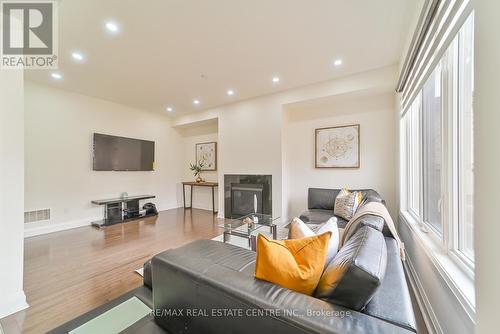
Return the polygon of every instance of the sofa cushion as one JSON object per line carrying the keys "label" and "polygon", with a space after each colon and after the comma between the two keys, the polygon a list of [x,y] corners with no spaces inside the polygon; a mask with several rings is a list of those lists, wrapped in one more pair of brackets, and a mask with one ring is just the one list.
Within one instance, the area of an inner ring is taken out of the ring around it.
{"label": "sofa cushion", "polygon": [[[347,221],[340,217],[335,216],[332,210],[315,209],[311,209],[301,213],[299,217],[303,222],[308,224],[315,225],[320,225],[328,221],[330,218],[335,217],[337,218],[337,224],[339,228],[344,228],[347,223]],[[310,226],[313,230],[314,230],[314,227]]]}
{"label": "sofa cushion", "polygon": [[399,249],[396,240],[390,237],[386,237],[385,240],[387,248],[387,266],[385,275],[380,286],[369,303],[362,312],[397,325],[412,331],[416,333],[416,324],[409,292],[400,258]]}
{"label": "sofa cushion", "polygon": [[303,222],[298,218],[294,218],[290,224],[289,228],[289,232],[288,239],[296,239],[313,236],[324,233],[328,231],[332,233],[329,242],[328,246],[328,250],[323,269],[327,266],[338,252],[339,243],[340,239],[339,230],[336,221],[336,217],[331,217],[328,221],[315,231],[312,230],[308,225]]}
{"label": "sofa cushion", "polygon": [[315,296],[336,304],[344,306],[355,310],[359,310],[363,309],[373,296],[381,283],[385,273],[387,258],[387,251],[385,241],[382,233],[368,226],[363,226],[349,239],[339,251],[337,255],[324,271],[317,288]]}
{"label": "sofa cushion", "polygon": [[309,188],[308,193],[308,209],[316,209],[329,210],[333,211],[334,207],[334,203],[337,196],[340,191],[339,189],[327,189],[313,188]]}
{"label": "sofa cushion", "polygon": [[336,216],[341,217],[347,220],[352,218],[356,212],[362,200],[362,192],[354,191],[350,191],[346,189],[342,189],[337,196],[335,200],[334,213]]}
{"label": "sofa cushion", "polygon": [[324,268],[325,259],[328,252],[329,242],[332,232],[326,232],[322,234],[298,239],[278,240],[269,240],[263,234],[259,234],[257,242],[257,253],[255,271],[255,277],[288,288],[288,289],[310,295],[314,292],[321,276]]}
{"label": "sofa cushion", "polygon": [[[335,200],[337,196],[341,189],[330,189],[312,188],[308,188],[308,209],[334,210],[334,206]],[[352,191],[360,191],[362,194],[362,201],[361,205],[364,203],[373,201],[385,203],[379,194],[375,190],[371,189],[355,189]]]}
{"label": "sofa cushion", "polygon": [[373,215],[369,214],[371,215],[365,215],[361,217],[361,218],[354,221],[354,225],[349,229],[349,233],[345,237],[346,242],[349,238],[350,238],[356,233],[358,229],[364,226],[367,226],[372,228],[378,231],[383,232],[385,225],[385,220],[379,216]]}

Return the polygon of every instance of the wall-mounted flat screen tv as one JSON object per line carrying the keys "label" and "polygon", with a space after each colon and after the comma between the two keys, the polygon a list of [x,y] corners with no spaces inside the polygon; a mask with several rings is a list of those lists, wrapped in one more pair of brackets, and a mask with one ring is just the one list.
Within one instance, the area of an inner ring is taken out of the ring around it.
{"label": "wall-mounted flat screen tv", "polygon": [[98,171],[150,171],[154,170],[154,164],[155,142],[151,141],[94,133],[93,140],[93,170]]}

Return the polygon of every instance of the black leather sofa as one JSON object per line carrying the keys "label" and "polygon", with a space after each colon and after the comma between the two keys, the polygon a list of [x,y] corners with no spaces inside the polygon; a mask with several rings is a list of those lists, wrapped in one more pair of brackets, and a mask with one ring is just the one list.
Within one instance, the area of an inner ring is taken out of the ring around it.
{"label": "black leather sofa", "polygon": [[[340,189],[309,188],[308,193],[308,209],[300,214],[299,218],[304,222],[309,224],[314,230],[314,227],[322,224],[332,217],[335,216],[337,219],[337,224],[339,228],[344,228],[348,221],[340,217],[334,215],[334,207],[335,199],[340,191]],[[371,189],[359,189],[353,191],[361,191],[363,196],[361,205],[368,202],[380,202],[385,204],[385,202],[375,190]],[[383,220],[381,218],[374,216],[368,216],[363,219],[366,225],[370,225],[374,223],[377,225],[383,224]],[[385,227],[384,232],[385,235],[390,236],[389,231]]]}
{"label": "black leather sofa", "polygon": [[[255,253],[249,250],[212,240],[199,240],[176,249],[168,250],[157,255],[144,266],[144,287],[139,292],[139,297],[154,308],[154,314],[142,319],[122,333],[288,333],[333,333],[337,334],[374,333],[416,333],[415,318],[396,242],[388,233],[382,234],[383,221],[367,217],[351,239],[364,240],[351,246],[346,243],[337,256],[350,258],[346,260],[351,266],[344,273],[346,280],[337,302],[306,295],[254,278]],[[334,202],[334,195],[339,190],[316,190],[310,189],[309,210],[322,210],[323,219],[331,217],[327,211],[330,207],[319,193],[325,194]],[[373,255],[373,242],[367,242],[365,237],[354,237],[363,233],[377,237],[374,243],[385,244],[383,257]],[[366,290],[374,289],[366,286],[351,286],[360,274],[370,276],[369,285],[376,283],[376,292],[367,295]],[[368,200],[382,201],[377,193],[372,190],[365,190]],[[358,303],[348,298],[359,294],[367,296],[367,303]],[[385,272],[373,273],[373,266],[378,267],[383,261]],[[143,292],[152,288],[151,299]],[[321,224],[321,220],[309,221],[312,224]],[[378,264],[371,263],[371,258],[377,258]]]}
{"label": "black leather sofa", "polygon": [[[373,264],[371,260],[379,258],[369,253],[373,248],[365,238],[358,238],[360,251],[352,252],[346,251],[343,256],[350,256],[351,269],[344,271],[347,283],[353,282],[360,271],[369,276],[378,286],[374,294],[368,296],[367,305],[352,303],[349,296],[366,293],[366,287],[344,285],[338,304],[292,291],[268,282],[254,279],[255,252],[231,245],[209,240],[202,240],[156,255],[151,262],[154,306],[156,310],[208,310],[208,314],[193,316],[185,314],[174,317],[158,313],[155,318],[157,324],[175,333],[345,333],[407,333],[416,332],[415,318],[396,242],[386,229],[382,235],[384,221],[379,217],[367,216],[362,221],[353,237],[359,233],[378,233],[386,251],[384,274],[378,276],[371,270],[380,263]],[[320,225],[333,215],[333,202],[339,190],[309,189],[309,210],[301,216],[309,223]],[[384,202],[375,190],[363,189],[364,202],[375,201]],[[228,310],[242,310],[240,314],[225,315],[216,312]],[[357,310],[350,309],[345,305],[357,305]]]}

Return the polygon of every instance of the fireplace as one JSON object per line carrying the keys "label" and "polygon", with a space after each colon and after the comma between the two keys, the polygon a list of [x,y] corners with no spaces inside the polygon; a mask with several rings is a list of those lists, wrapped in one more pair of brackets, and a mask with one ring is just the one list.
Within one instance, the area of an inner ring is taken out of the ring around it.
{"label": "fireplace", "polygon": [[243,216],[247,215],[251,213],[262,213],[263,193],[263,184],[255,184],[235,183],[231,183],[231,211],[233,216]]}
{"label": "fireplace", "polygon": [[272,214],[272,175],[224,175],[224,189],[225,197],[224,212],[225,218],[238,218],[253,213]]}

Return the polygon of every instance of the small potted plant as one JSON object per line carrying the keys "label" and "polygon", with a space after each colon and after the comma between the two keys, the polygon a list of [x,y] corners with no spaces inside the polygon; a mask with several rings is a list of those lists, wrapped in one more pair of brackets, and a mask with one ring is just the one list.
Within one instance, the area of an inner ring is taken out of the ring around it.
{"label": "small potted plant", "polygon": [[204,182],[203,178],[201,177],[201,173],[204,166],[204,162],[202,161],[200,161],[196,164],[190,164],[190,170],[194,172],[193,173],[196,178],[196,182],[199,183]]}

